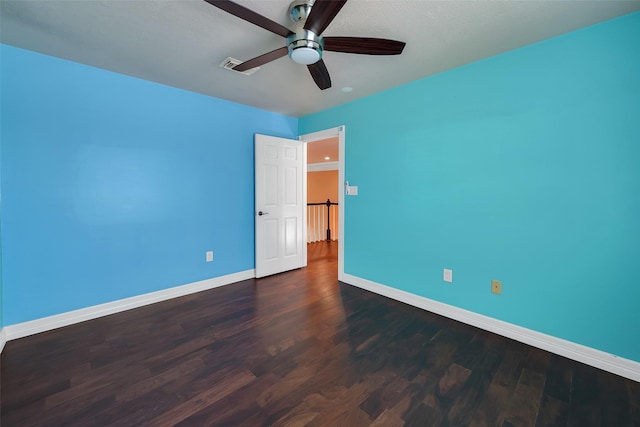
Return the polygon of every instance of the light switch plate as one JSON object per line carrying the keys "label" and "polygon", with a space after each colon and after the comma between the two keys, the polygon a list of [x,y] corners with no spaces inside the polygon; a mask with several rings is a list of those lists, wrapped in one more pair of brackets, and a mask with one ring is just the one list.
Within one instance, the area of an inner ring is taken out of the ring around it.
{"label": "light switch plate", "polygon": [[212,262],[214,258],[214,256],[213,251],[207,251],[206,254],[206,262]]}
{"label": "light switch plate", "polygon": [[452,281],[452,270],[450,269],[444,269],[443,272],[443,281],[451,283]]}

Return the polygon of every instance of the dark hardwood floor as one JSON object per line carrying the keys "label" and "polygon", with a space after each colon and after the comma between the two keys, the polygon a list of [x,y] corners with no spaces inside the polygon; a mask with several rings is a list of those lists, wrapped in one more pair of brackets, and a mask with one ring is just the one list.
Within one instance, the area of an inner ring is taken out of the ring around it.
{"label": "dark hardwood floor", "polygon": [[580,426],[640,426],[640,384],[338,282],[335,244],[309,244],[309,268],[261,279],[246,281],[8,342],[2,354],[1,426],[214,426]]}

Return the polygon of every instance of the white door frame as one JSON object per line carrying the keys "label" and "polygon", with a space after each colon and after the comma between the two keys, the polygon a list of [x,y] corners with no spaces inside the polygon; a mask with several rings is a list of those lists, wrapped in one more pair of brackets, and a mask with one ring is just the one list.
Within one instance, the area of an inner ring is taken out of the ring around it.
{"label": "white door frame", "polygon": [[[303,142],[308,143],[334,137],[338,137],[339,147],[338,172],[338,267],[338,280],[344,281],[344,237],[345,223],[344,219],[345,199],[344,189],[345,175],[345,125],[299,136],[298,139]],[[307,202],[307,187],[306,182],[307,160],[305,157],[304,168],[304,178],[303,195],[305,206]],[[304,239],[305,245],[307,240],[306,231],[306,225],[307,221],[305,208],[303,226]],[[304,265],[307,265],[307,252],[305,249],[304,254]]]}

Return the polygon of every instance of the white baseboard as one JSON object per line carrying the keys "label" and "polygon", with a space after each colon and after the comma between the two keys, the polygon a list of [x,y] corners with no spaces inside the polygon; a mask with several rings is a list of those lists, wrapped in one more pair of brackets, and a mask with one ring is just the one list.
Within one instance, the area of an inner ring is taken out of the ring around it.
{"label": "white baseboard", "polygon": [[2,343],[12,340],[104,316],[178,297],[250,279],[255,277],[255,270],[252,269],[236,273],[187,284],[102,304],[97,305],[59,314],[17,324],[5,326],[2,331]]}
{"label": "white baseboard", "polygon": [[496,319],[400,290],[354,276],[345,273],[340,281],[437,314],[519,341],[524,343],[630,379],[640,383],[640,362],[627,359],[589,347],[552,336]]}
{"label": "white baseboard", "polygon": [[[640,363],[582,345],[486,316],[390,287],[345,273],[340,280],[346,283],[437,314],[489,331],[624,377],[640,383]],[[184,285],[81,309],[13,325],[6,326],[0,330],[0,353],[8,341],[135,308],[178,297],[250,279],[255,277],[255,270],[251,269],[241,272]]]}
{"label": "white baseboard", "polygon": [[0,353],[2,353],[2,351],[4,348],[6,342],[6,338],[5,329],[4,327],[0,329]]}

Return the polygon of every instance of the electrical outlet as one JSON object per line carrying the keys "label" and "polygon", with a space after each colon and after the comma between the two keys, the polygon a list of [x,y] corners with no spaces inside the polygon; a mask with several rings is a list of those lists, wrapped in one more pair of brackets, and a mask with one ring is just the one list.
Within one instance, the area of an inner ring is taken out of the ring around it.
{"label": "electrical outlet", "polygon": [[214,256],[213,251],[207,251],[206,254],[206,262],[212,262],[214,260]]}
{"label": "electrical outlet", "polygon": [[502,285],[500,281],[496,280],[492,280],[491,283],[491,292],[495,294],[501,294],[502,289]]}
{"label": "electrical outlet", "polygon": [[452,270],[450,269],[444,269],[443,272],[443,281],[451,283],[452,281]]}

